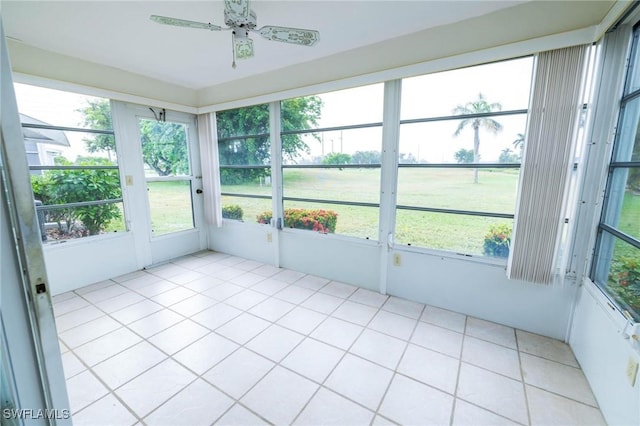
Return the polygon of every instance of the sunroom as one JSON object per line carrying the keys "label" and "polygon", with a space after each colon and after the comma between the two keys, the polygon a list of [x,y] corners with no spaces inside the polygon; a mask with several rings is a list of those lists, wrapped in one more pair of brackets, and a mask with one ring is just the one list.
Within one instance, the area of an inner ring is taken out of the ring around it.
{"label": "sunroom", "polygon": [[640,156],[637,70],[640,9],[630,1],[228,1],[142,2],[2,1],[2,232],[3,422],[106,425],[135,424],[421,424],[628,425],[640,423]]}

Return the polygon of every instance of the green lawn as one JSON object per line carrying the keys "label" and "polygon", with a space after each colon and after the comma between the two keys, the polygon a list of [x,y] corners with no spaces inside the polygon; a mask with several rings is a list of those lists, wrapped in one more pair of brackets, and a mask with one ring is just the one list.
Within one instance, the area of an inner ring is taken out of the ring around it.
{"label": "green lawn", "polygon": [[147,182],[151,217],[152,231],[154,236],[185,230],[193,228],[193,219],[190,181],[164,181],[162,182]]}

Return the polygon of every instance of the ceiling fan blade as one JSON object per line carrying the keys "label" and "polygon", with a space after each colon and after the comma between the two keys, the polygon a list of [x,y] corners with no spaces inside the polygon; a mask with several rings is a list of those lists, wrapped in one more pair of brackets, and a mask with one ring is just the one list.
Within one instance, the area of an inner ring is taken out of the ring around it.
{"label": "ceiling fan blade", "polygon": [[289,43],[308,46],[314,46],[318,41],[320,35],[318,31],[313,30],[284,27],[274,26],[264,26],[258,30],[259,34],[263,37],[269,40]]}
{"label": "ceiling fan blade", "polygon": [[247,19],[250,13],[250,0],[225,0],[225,11],[233,16],[237,17],[241,17]]}
{"label": "ceiling fan blade", "polygon": [[247,37],[234,37],[234,45],[235,57],[238,59],[246,59],[250,58],[254,56],[253,40]]}
{"label": "ceiling fan blade", "polygon": [[162,16],[155,15],[151,15],[150,18],[153,21],[161,24],[168,25],[183,27],[208,30],[215,31],[220,31],[222,28],[219,26],[208,23],[199,22],[180,19]]}

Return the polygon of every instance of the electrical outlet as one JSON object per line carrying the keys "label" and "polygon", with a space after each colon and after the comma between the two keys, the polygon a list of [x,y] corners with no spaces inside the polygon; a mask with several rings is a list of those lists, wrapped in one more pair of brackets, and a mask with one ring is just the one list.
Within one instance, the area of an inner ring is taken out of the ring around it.
{"label": "electrical outlet", "polygon": [[267,242],[271,243],[272,241],[272,233],[268,232],[270,233],[267,233]]}
{"label": "electrical outlet", "polygon": [[630,356],[628,361],[626,373],[627,373],[627,377],[632,387],[634,386],[636,381],[638,370],[639,365],[637,360],[634,357]]}
{"label": "electrical outlet", "polygon": [[399,253],[395,253],[393,256],[393,265],[396,266],[401,266],[401,256]]}

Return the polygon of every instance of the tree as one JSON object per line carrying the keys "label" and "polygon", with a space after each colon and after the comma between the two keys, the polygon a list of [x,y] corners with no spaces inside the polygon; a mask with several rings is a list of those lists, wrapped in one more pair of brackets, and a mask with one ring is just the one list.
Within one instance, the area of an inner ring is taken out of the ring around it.
{"label": "tree", "polygon": [[[216,113],[218,136],[222,140],[218,145],[219,156],[221,165],[248,165],[261,166],[270,164],[269,123],[269,108],[267,104],[253,106],[224,111]],[[321,116],[322,100],[315,96],[311,96],[285,100],[281,102],[281,127],[283,131],[302,130],[312,129],[318,125],[318,120]],[[221,183],[226,184],[238,184],[254,180],[269,173],[267,169],[222,169],[221,174]],[[282,144],[282,154],[285,159],[295,160],[303,152],[309,152],[309,149],[301,134],[290,134],[281,136]],[[237,136],[251,136],[237,139],[229,139]]]}
{"label": "tree", "polygon": [[457,151],[454,155],[455,159],[457,163],[464,164],[473,163],[474,161],[474,154],[473,150],[461,148],[461,149]]}
{"label": "tree", "polygon": [[501,153],[499,157],[499,163],[516,163],[520,161],[520,160],[519,156],[510,149],[506,148],[501,151]]}
{"label": "tree", "polygon": [[[88,100],[88,106],[79,110],[83,115],[82,125],[95,130],[112,130],[112,121],[110,111],[110,105],[108,100]],[[83,138],[88,152],[95,153],[103,151],[107,152],[108,159],[111,160],[111,151],[115,151],[115,142],[112,135],[95,134],[90,138]]]}
{"label": "tree", "polygon": [[[474,135],[474,146],[473,150],[474,156],[474,163],[479,162],[479,147],[480,143],[479,132],[481,127],[494,134],[502,130],[502,125],[491,118],[482,116],[462,119],[453,135],[458,136],[468,124],[473,129]],[[489,103],[481,92],[476,100],[468,102],[464,105],[458,105],[453,111],[454,114],[459,115],[482,114],[501,110],[502,107],[500,103]],[[474,169],[474,183],[478,183],[478,169]]]}
{"label": "tree", "polygon": [[351,157],[351,162],[354,164],[381,164],[381,153],[378,151],[371,150],[373,151],[356,151]]}
{"label": "tree", "polygon": [[352,162],[352,158],[349,154],[343,153],[328,153],[322,161],[322,164],[329,165],[340,165],[349,164]]}
{"label": "tree", "polygon": [[517,137],[512,143],[514,147],[514,148],[518,149],[519,148],[521,152],[524,146],[525,136],[523,133],[519,133],[518,132]]}

